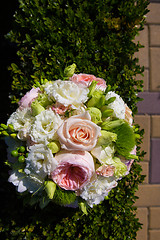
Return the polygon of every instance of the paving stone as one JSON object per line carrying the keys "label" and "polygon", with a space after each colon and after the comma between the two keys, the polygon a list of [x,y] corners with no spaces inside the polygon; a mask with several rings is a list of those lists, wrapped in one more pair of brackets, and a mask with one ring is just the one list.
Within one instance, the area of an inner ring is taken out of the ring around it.
{"label": "paving stone", "polygon": [[152,23],[150,24],[156,23],[160,23],[160,4],[158,3],[150,3],[148,7],[148,8],[150,11],[151,12],[147,13],[147,19],[146,17],[147,23]]}
{"label": "paving stone", "polygon": [[150,46],[160,46],[160,25],[150,25],[149,27],[150,35],[149,33],[150,39]]}
{"label": "paving stone", "polygon": [[149,70],[147,69],[145,69],[143,75],[145,76],[143,76],[139,74],[137,74],[136,79],[137,80],[143,80],[143,85],[144,85],[143,89],[144,91],[148,91],[149,89]]}
{"label": "paving stone", "polygon": [[150,50],[150,91],[160,91],[160,66],[159,68],[160,64],[160,47],[151,47]]}
{"label": "paving stone", "polygon": [[152,116],[151,117],[151,136],[154,138],[159,137],[160,139],[160,115],[154,115]]}
{"label": "paving stone", "polygon": [[[149,233],[149,240],[159,240],[160,238],[160,230],[150,230]],[[143,239],[143,238],[142,237],[142,239]]]}
{"label": "paving stone", "polygon": [[152,207],[150,206],[154,207],[158,206],[159,208],[160,204],[160,184],[142,184],[144,185],[139,185],[139,189],[136,194],[139,198],[139,200],[138,198],[135,205],[138,207]]}
{"label": "paving stone", "polygon": [[148,68],[149,66],[149,47],[148,26],[146,26],[148,25],[144,26],[144,30],[140,32],[140,34],[135,38],[135,42],[139,42],[138,41],[145,47],[139,49],[139,52],[135,53],[135,58],[136,56],[139,60],[139,63],[140,65],[145,67]]}
{"label": "paving stone", "polygon": [[150,214],[149,220],[150,218],[149,224],[149,228],[152,229],[157,229],[159,228],[160,230],[160,207],[150,207],[149,216]]}
{"label": "paving stone", "polygon": [[150,183],[155,183],[153,184],[157,183],[160,184],[160,138],[152,138],[151,141],[151,159],[150,176]]}
{"label": "paving stone", "polygon": [[142,229],[139,230],[137,234],[137,238],[135,239],[140,240],[147,240],[148,226],[148,209],[146,208],[138,208],[137,211],[137,218],[139,218],[139,222],[143,224]]}
{"label": "paving stone", "polygon": [[144,129],[144,134],[143,143],[141,145],[141,150],[144,150],[146,153],[144,157],[144,161],[145,160],[149,161],[150,157],[150,133],[151,135],[150,130],[150,116],[148,115],[136,115],[134,118],[135,123],[139,125],[140,125],[141,130],[142,129]]}
{"label": "paving stone", "polygon": [[137,104],[138,110],[138,114],[158,114],[156,115],[160,114],[160,92],[143,92],[138,94],[138,96],[141,98],[143,98],[143,101],[139,101]]}

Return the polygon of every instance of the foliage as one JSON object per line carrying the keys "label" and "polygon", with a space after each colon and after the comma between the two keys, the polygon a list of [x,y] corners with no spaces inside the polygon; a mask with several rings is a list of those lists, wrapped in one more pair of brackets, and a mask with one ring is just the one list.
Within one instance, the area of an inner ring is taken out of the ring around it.
{"label": "foliage", "polygon": [[[19,0],[19,8],[15,15],[15,24],[13,30],[7,34],[7,38],[18,45],[19,64],[11,64],[10,69],[13,77],[12,90],[12,103],[16,103],[22,94],[29,90],[33,85],[46,79],[51,80],[61,78],[64,68],[74,62],[77,66],[77,73],[83,72],[93,74],[98,77],[102,77],[122,96],[134,113],[137,111],[136,104],[139,100],[137,93],[143,90],[143,81],[135,79],[136,75],[143,73],[143,67],[139,67],[138,60],[134,56],[141,46],[139,42],[137,45],[134,41],[135,36],[143,29],[145,19],[144,15],[148,12],[147,7],[149,2],[146,0],[130,0],[126,1],[120,0],[85,0]],[[136,217],[136,207],[133,205],[137,198],[134,193],[138,188],[139,183],[142,183],[144,178],[141,174],[141,166],[137,163],[143,159],[144,152],[141,152],[139,145],[142,141],[143,131],[136,125],[137,133],[141,136],[137,141],[137,150],[139,159],[134,162],[130,174],[120,181],[117,187],[111,191],[108,198],[102,204],[97,206],[92,209],[87,209],[89,215],[84,215],[79,210],[72,208],[65,208],[50,204],[41,211],[38,206],[33,205],[32,207],[27,205],[27,199],[23,198],[26,205],[27,206],[23,207],[22,199],[18,199],[15,187],[7,182],[8,172],[8,165],[2,165],[1,178],[2,204],[0,225],[1,235],[1,239],[82,239],[107,239],[109,240],[136,239],[136,234],[141,225]],[[5,158],[4,145],[2,142],[1,146],[2,158]]]}
{"label": "foliage", "polygon": [[136,44],[133,40],[138,32],[143,29],[144,16],[147,12],[147,8],[148,1],[144,0],[135,1],[135,0],[126,1],[110,0],[101,1],[63,0],[59,1],[45,0],[19,0],[20,7],[15,16],[17,24],[13,30],[7,35],[11,40],[17,43],[19,50],[17,53],[21,60],[20,65],[12,64],[10,68],[12,71],[14,80],[12,86],[13,92],[23,92],[31,88],[34,82],[42,78],[46,78],[50,81],[61,77],[64,68],[74,62],[78,66],[77,71],[90,73],[103,78],[110,84],[118,86],[117,91],[121,93],[133,110],[136,110],[135,103],[139,100],[135,94],[143,89],[142,81],[135,81],[136,74],[142,73],[143,69],[137,63],[138,59],[134,58],[134,53],[141,47],[140,43]]}

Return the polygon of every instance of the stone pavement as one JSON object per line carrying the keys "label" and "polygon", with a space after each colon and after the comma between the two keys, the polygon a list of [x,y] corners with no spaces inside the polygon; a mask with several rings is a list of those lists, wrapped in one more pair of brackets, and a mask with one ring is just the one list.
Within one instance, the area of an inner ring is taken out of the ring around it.
{"label": "stone pavement", "polygon": [[[144,81],[144,92],[139,94],[144,100],[138,103],[138,115],[135,116],[135,122],[139,124],[145,131],[144,140],[142,145],[142,149],[147,153],[145,156],[144,161],[141,163],[143,171],[142,173],[146,175],[144,183],[140,186],[137,194],[139,198],[136,203],[136,205],[138,208],[137,216],[140,220],[143,225],[143,229],[139,231],[137,236],[137,240],[160,240],[160,1],[154,1],[148,7],[150,11],[147,15],[145,28],[135,40],[138,41],[146,47],[139,50],[140,51],[135,55],[139,57],[140,65],[145,67],[144,75],[143,79]],[[142,79],[139,75],[137,78]]]}

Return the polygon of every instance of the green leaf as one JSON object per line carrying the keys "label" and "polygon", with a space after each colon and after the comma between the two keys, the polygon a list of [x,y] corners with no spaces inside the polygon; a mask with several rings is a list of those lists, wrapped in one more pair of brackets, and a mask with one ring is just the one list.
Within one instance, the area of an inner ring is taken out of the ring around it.
{"label": "green leaf", "polygon": [[88,215],[86,203],[82,202],[81,203],[80,201],[79,206],[82,212],[86,215]]}
{"label": "green leaf", "polygon": [[58,204],[63,205],[63,206],[68,205],[74,202],[75,202],[76,198],[76,196],[75,192],[67,190],[67,191],[57,186],[56,190],[54,194],[53,201]]}
{"label": "green leaf", "polygon": [[125,123],[121,125],[114,129],[114,133],[118,134],[117,135],[117,139],[116,144],[117,152],[121,155],[125,157],[129,156],[130,152],[132,151],[136,144],[135,139],[135,135],[133,129],[128,123]]}
{"label": "green leaf", "polygon": [[43,209],[49,204],[50,200],[47,196],[42,196],[42,199],[41,197],[39,205],[41,209]]}

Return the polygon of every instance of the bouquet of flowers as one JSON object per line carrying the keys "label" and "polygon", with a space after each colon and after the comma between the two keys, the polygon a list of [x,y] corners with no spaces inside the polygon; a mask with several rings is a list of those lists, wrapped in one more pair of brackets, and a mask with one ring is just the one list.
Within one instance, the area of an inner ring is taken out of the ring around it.
{"label": "bouquet of flowers", "polygon": [[98,204],[106,198],[111,189],[117,186],[118,182],[129,173],[132,163],[136,157],[136,136],[132,122],[132,112],[119,95],[112,91],[110,86],[106,86],[105,80],[88,74],[75,74],[75,64],[66,68],[64,72],[65,76],[63,80],[59,80],[51,81],[43,80],[35,86],[20,99],[18,109],[10,115],[6,125],[1,123],[1,134],[5,135],[5,140],[8,147],[8,159],[7,163],[11,168],[10,175],[8,181],[12,183],[16,186],[18,192],[25,194],[27,201],[31,204],[39,203],[42,208],[46,206],[50,201],[63,206],[69,206],[73,207],[79,204],[84,212],[84,207],[88,206],[92,207]]}

